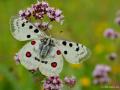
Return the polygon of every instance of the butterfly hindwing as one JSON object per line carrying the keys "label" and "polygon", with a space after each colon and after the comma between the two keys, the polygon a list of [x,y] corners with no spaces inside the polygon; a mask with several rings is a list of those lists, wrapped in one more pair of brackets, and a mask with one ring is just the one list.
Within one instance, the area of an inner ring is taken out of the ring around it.
{"label": "butterfly hindwing", "polygon": [[60,51],[57,47],[52,47],[46,58],[41,62],[43,63],[40,63],[39,68],[39,69],[41,72],[43,74],[47,76],[49,76],[60,75],[58,74],[62,71],[63,63],[63,58]]}
{"label": "butterfly hindwing", "polygon": [[10,22],[11,26],[11,30],[13,37],[20,41],[22,41],[36,39],[40,38],[40,39],[46,36],[45,35],[45,34],[31,23],[27,20],[25,18],[19,17],[15,16],[17,17],[12,17]]}
{"label": "butterfly hindwing", "polygon": [[38,47],[41,42],[38,40],[34,40],[28,43],[24,46],[23,47],[18,53],[18,55],[20,62],[23,66],[29,70],[37,70],[39,66],[39,61],[35,60],[35,57],[39,57],[38,51],[37,53],[35,50],[35,48]]}
{"label": "butterfly hindwing", "polygon": [[45,58],[41,58],[40,55],[40,51],[38,50],[40,50],[39,46],[41,45],[41,41],[39,40],[34,40],[28,43],[18,52],[18,57],[19,55],[20,62],[23,66],[29,70],[34,70],[34,71],[38,69],[40,70],[43,75],[48,76],[52,76],[57,75],[62,71],[63,63],[63,58],[60,51],[59,51],[57,47],[52,47],[48,53],[48,54]]}
{"label": "butterfly hindwing", "polygon": [[57,44],[59,49],[60,49],[64,57],[69,63],[76,64],[81,63],[79,62],[83,61],[83,60],[87,55],[88,57],[89,51],[84,45],[72,42],[63,40],[57,40]]}

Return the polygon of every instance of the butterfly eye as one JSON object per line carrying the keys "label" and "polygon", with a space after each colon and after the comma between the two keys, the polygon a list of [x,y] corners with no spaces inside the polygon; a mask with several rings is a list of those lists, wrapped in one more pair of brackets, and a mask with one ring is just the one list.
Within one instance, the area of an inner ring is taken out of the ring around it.
{"label": "butterfly eye", "polygon": [[49,39],[47,38],[44,40],[47,41]]}
{"label": "butterfly eye", "polygon": [[55,44],[53,40],[51,40],[50,44],[53,46],[55,46]]}

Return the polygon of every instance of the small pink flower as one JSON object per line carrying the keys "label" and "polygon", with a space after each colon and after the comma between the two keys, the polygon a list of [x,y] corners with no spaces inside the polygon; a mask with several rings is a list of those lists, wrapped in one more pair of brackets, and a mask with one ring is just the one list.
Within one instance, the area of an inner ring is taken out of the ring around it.
{"label": "small pink flower", "polygon": [[20,58],[18,54],[16,53],[15,57],[14,55],[14,59],[16,62],[16,64],[19,64],[20,62]]}
{"label": "small pink flower", "polygon": [[102,83],[100,84],[104,83],[108,83],[110,80],[109,76],[108,78],[108,73],[111,72],[111,68],[109,66],[101,64],[98,64],[95,68],[93,72],[94,82],[93,80],[94,84],[97,84]]}
{"label": "small pink flower", "polygon": [[107,76],[105,76],[101,78],[95,78],[93,82],[95,84],[106,84],[110,82],[111,81],[109,77]]}
{"label": "small pink flower", "polygon": [[74,87],[76,83],[76,79],[73,75],[72,77],[65,77],[64,80],[65,84],[71,87]]}
{"label": "small pink flower", "polygon": [[118,33],[113,30],[114,29],[109,28],[105,30],[104,35],[106,37],[112,39],[118,38]]}
{"label": "small pink flower", "polygon": [[63,20],[64,16],[62,15],[62,11],[58,9],[55,10],[53,7],[49,7],[47,10],[47,14],[48,16],[51,20],[52,21],[56,20],[54,21],[58,22],[61,22]]}
{"label": "small pink flower", "polygon": [[41,23],[35,23],[34,25],[42,30],[51,30],[52,29],[52,25],[49,24],[49,22],[43,22]]}
{"label": "small pink flower", "polygon": [[62,80],[57,76],[50,76],[52,77],[48,77],[48,79],[44,81],[43,88],[44,86],[44,90],[62,90],[63,84],[62,85]]}
{"label": "small pink flower", "polygon": [[64,20],[63,21],[64,16],[62,15],[62,11],[58,9],[56,9],[52,7],[51,8],[47,2],[42,2],[44,1],[40,2],[38,0],[37,4],[33,4],[32,7],[28,8],[25,10],[20,10],[19,13],[19,17],[20,15],[23,19],[24,18],[28,19],[32,17],[38,20],[43,20],[46,15],[51,21],[61,22],[60,23],[62,24]]}

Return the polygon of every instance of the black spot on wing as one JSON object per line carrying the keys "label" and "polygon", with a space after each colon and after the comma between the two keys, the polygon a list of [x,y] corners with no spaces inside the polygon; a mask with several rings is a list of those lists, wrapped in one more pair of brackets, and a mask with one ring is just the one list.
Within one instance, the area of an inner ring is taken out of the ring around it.
{"label": "black spot on wing", "polygon": [[31,38],[31,35],[27,35],[27,38]]}
{"label": "black spot on wing", "polygon": [[76,51],[79,51],[80,48],[78,47],[77,46]]}
{"label": "black spot on wing", "polygon": [[65,56],[68,52],[66,51],[64,51]]}
{"label": "black spot on wing", "polygon": [[69,46],[72,47],[74,45],[71,43],[69,43]]}
{"label": "black spot on wing", "polygon": [[25,25],[25,23],[22,23],[22,27],[26,26]]}
{"label": "black spot on wing", "polygon": [[40,31],[37,29],[35,29],[34,32],[37,33]]}
{"label": "black spot on wing", "polygon": [[47,64],[49,62],[47,61],[41,61],[41,63]]}
{"label": "black spot on wing", "polygon": [[68,42],[64,41],[61,43],[65,46],[68,44],[66,43]]}
{"label": "black spot on wing", "polygon": [[30,24],[29,29],[32,29],[34,27],[31,25]]}
{"label": "black spot on wing", "polygon": [[35,59],[35,60],[39,61],[41,60],[36,57],[35,58]]}

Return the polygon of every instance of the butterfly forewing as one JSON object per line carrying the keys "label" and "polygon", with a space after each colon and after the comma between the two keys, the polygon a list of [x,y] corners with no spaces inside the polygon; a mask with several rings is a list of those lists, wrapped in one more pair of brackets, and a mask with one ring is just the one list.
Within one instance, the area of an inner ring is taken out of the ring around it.
{"label": "butterfly forewing", "polygon": [[57,43],[58,47],[61,51],[64,57],[69,63],[76,64],[81,63],[79,62],[83,61],[84,58],[88,56],[89,56],[89,51],[84,45],[72,42],[63,40],[57,40]]}
{"label": "butterfly forewing", "polygon": [[27,20],[24,18],[19,17],[15,16],[17,17],[12,17],[10,22],[11,26],[11,30],[13,37],[20,41],[30,40],[35,39],[39,39],[37,38],[41,39],[45,37],[45,36],[44,32],[43,32],[31,23]]}

